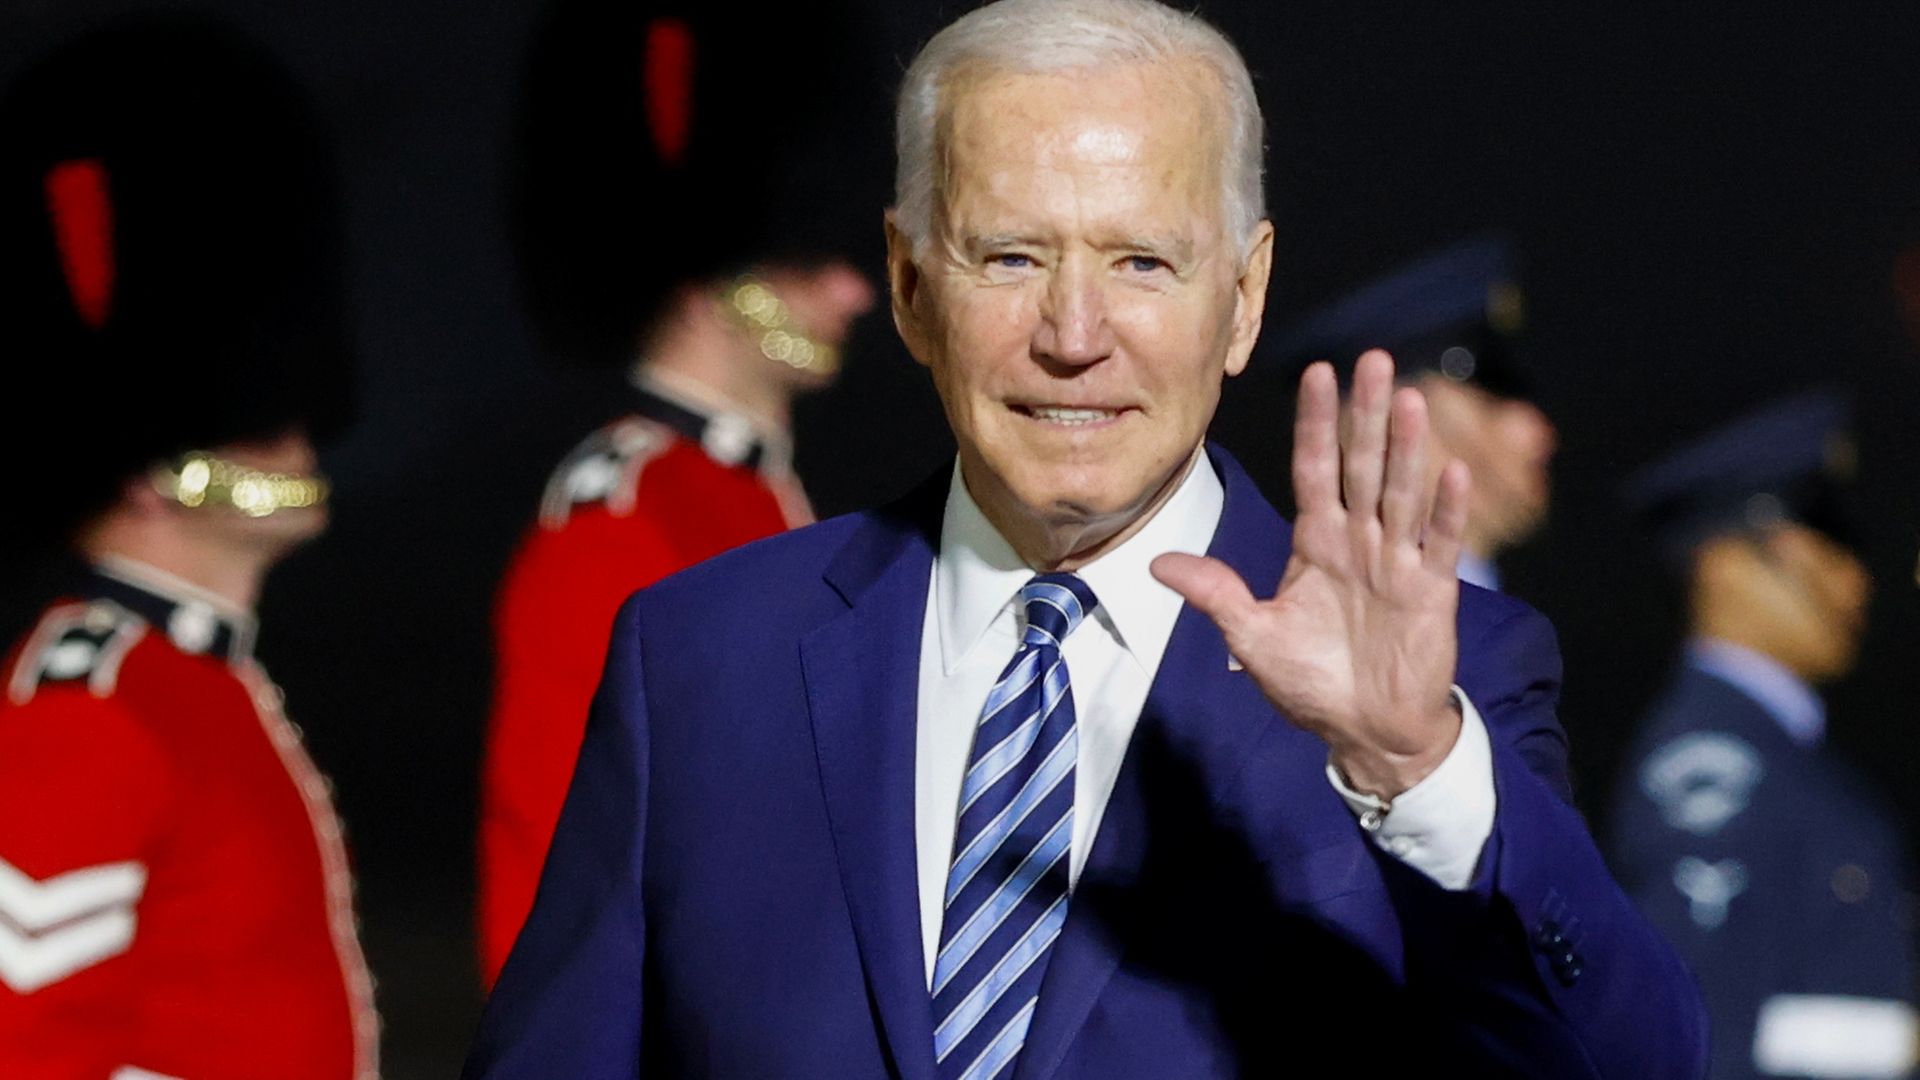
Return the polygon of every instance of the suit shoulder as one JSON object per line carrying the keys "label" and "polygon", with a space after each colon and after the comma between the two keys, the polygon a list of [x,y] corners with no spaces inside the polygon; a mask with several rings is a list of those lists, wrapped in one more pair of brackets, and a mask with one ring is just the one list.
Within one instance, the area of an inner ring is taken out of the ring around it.
{"label": "suit shoulder", "polygon": [[106,599],[59,604],[47,610],[22,642],[7,673],[7,698],[13,705],[26,705],[48,689],[72,688],[98,699],[110,698],[117,689],[123,662],[130,651],[147,635],[148,623],[127,609]]}
{"label": "suit shoulder", "polygon": [[1482,632],[1509,624],[1537,623],[1543,629],[1551,632],[1551,621],[1543,614],[1524,601],[1504,593],[1486,589],[1463,581],[1460,585],[1459,623],[1463,638],[1470,632]]}
{"label": "suit shoulder", "polygon": [[1522,600],[1462,582],[1457,623],[1461,670],[1482,666],[1537,668],[1557,681],[1562,671],[1557,633],[1548,617]]}

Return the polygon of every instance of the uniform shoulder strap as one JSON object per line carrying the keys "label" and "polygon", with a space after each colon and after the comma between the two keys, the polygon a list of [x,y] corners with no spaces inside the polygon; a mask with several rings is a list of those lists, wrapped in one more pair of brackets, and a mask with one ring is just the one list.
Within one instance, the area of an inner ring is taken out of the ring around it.
{"label": "uniform shoulder strap", "polygon": [[670,447],[676,437],[672,430],[654,421],[632,415],[605,426],[578,444],[563,460],[549,480],[541,502],[540,524],[547,529],[562,529],[579,508],[603,503],[614,516],[624,516],[634,507],[641,475],[647,465]]}
{"label": "uniform shoulder strap", "polygon": [[95,697],[110,697],[116,688],[121,661],[149,628],[145,620],[113,601],[97,600],[65,603],[49,609],[23,643],[8,678],[8,695],[14,704],[26,704],[46,685],[82,686]]}

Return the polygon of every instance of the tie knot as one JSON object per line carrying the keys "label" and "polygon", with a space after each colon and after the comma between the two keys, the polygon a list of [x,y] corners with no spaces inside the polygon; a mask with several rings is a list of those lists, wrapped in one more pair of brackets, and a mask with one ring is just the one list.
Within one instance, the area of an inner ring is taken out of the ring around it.
{"label": "tie knot", "polygon": [[1024,640],[1027,645],[1051,645],[1058,647],[1087,614],[1097,606],[1097,600],[1089,586],[1076,575],[1069,573],[1047,573],[1037,575],[1021,588],[1021,598],[1028,623]]}

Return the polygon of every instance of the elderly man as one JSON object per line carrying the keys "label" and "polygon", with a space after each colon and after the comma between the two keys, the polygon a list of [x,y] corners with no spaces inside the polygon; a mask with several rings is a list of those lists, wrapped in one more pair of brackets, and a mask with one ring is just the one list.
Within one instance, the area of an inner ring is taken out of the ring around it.
{"label": "elderly man", "polygon": [[470,1077],[1167,1078],[1245,1075],[1397,1075],[1416,1066],[1475,1076],[1696,1077],[1705,1055],[1700,1006],[1679,963],[1613,884],[1566,796],[1565,743],[1552,714],[1559,665],[1546,622],[1516,602],[1456,584],[1469,478],[1453,465],[1429,488],[1425,407],[1378,352],[1362,358],[1343,424],[1332,370],[1318,365],[1304,376],[1294,467],[1302,518],[1290,531],[1229,456],[1203,442],[1224,378],[1243,368],[1260,325],[1273,239],[1260,200],[1261,123],[1247,70],[1227,40],[1199,20],[1148,0],[1005,0],[959,19],[930,42],[907,72],[899,114],[898,204],[887,220],[893,314],[910,351],[931,371],[959,446],[958,465],[893,506],[820,524],[716,559],[643,592],[624,608],[538,900],[489,1007]]}

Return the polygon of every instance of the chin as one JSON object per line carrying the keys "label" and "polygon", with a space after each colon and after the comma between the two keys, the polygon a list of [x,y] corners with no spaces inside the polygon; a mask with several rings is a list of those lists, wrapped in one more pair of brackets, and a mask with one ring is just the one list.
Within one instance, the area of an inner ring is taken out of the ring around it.
{"label": "chin", "polygon": [[1103,520],[1126,515],[1145,501],[1148,494],[1133,490],[1116,470],[1106,467],[1076,465],[1049,471],[1016,489],[1016,496],[1035,515],[1051,523],[1065,525]]}

